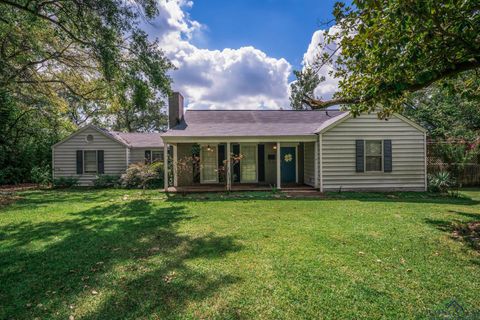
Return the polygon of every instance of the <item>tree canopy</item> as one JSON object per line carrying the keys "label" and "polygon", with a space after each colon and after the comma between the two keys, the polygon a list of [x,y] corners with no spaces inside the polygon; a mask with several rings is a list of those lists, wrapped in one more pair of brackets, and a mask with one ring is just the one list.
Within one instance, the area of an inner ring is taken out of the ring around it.
{"label": "tree canopy", "polygon": [[135,0],[131,1],[113,0],[0,0],[0,183],[13,183],[31,179],[33,172],[49,171],[51,145],[87,121],[124,131],[158,131],[166,127],[166,116],[163,110],[165,97],[169,94],[171,81],[168,72],[173,66],[163,53],[156,40],[148,37],[141,27],[143,23],[155,17],[159,13],[157,0]]}
{"label": "tree canopy", "polygon": [[[291,100],[293,108],[301,108],[306,105],[314,109],[321,109],[334,105],[348,105],[354,114],[380,109],[379,116],[386,116],[392,112],[402,110],[411,93],[421,90],[443,79],[453,78],[468,70],[478,70],[480,66],[480,2],[472,0],[426,0],[422,1],[406,0],[381,1],[371,0],[354,0],[351,7],[341,2],[336,3],[333,13],[335,18],[336,32],[325,32],[325,42],[320,45],[320,53],[311,65],[306,65],[302,71],[297,73],[298,81],[292,84],[292,93]],[[335,68],[330,75],[339,79],[339,90],[329,101],[315,96],[312,83],[323,81],[318,75],[318,71],[328,65]],[[332,51],[332,45],[337,46]]]}

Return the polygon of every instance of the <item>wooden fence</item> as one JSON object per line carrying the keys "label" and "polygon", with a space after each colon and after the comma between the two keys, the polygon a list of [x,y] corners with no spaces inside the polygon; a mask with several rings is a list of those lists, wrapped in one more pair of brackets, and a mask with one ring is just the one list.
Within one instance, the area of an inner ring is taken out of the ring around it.
{"label": "wooden fence", "polygon": [[[480,152],[472,153],[472,157],[464,163],[457,163],[447,160],[445,156],[439,150],[443,148],[439,148],[440,144],[454,144],[460,142],[430,141],[427,144],[427,170],[428,174],[434,174],[441,171],[449,171],[457,181],[458,184],[462,186],[480,186]],[[456,173],[456,168],[458,168],[459,173]]]}

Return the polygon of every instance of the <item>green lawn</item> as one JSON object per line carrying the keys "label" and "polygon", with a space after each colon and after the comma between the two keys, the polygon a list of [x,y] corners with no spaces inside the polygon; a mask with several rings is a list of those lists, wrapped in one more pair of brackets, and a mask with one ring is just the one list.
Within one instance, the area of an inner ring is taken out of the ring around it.
{"label": "green lawn", "polygon": [[20,198],[16,203],[0,207],[0,319],[67,319],[72,315],[76,319],[195,319],[199,318],[242,319],[314,318],[318,319],[373,318],[428,318],[453,298],[469,312],[480,309],[480,252],[476,240],[454,235],[465,231],[467,223],[480,220],[480,190],[464,191],[461,199],[434,197],[424,194],[331,194],[325,199],[279,199],[269,193],[167,197],[158,191],[92,190],[68,191],[32,191],[19,193]]}

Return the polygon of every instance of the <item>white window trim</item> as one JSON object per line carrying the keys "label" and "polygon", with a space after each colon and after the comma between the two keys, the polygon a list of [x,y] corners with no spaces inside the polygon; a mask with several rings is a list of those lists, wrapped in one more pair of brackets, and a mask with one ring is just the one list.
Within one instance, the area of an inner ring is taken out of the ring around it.
{"label": "white window trim", "polygon": [[241,162],[242,162],[240,159],[240,183],[258,183],[258,143],[241,143],[239,149],[240,149],[240,153],[242,156],[242,146],[256,146],[255,153],[256,162],[255,169],[255,180],[251,180],[247,181],[242,180],[242,174],[241,176],[242,169]]}
{"label": "white window trim", "polygon": [[[98,150],[95,150],[86,149],[82,150],[82,156],[83,170],[83,174],[86,175],[97,175],[98,173]],[[95,172],[86,172],[86,168],[85,153],[87,151],[95,151],[96,158],[96,168]]]}
{"label": "white window trim", "polygon": [[[218,144],[201,144],[200,147],[200,183],[203,184],[212,184],[219,183],[218,174]],[[203,147],[207,147],[208,146],[215,147],[216,152],[215,153],[215,161],[217,169],[216,170],[215,180],[204,180],[203,173]]]}
{"label": "white window trim", "polygon": [[[384,140],[382,139],[365,139],[364,142],[364,172],[367,173],[384,173]],[[367,149],[366,147],[367,141],[373,141],[377,142],[380,141],[381,143],[381,170],[371,170],[367,171],[367,161],[366,163],[367,155]]]}

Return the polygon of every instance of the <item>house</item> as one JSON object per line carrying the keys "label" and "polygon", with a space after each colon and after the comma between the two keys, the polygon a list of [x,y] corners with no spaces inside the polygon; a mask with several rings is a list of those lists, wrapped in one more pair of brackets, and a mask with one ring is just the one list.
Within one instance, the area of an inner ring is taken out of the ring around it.
{"label": "house", "polygon": [[[323,191],[350,190],[377,190],[382,191],[399,190],[422,191],[427,189],[426,170],[426,130],[402,115],[395,114],[386,120],[378,119],[376,114],[366,114],[356,117],[347,112],[335,111],[240,110],[189,110],[183,113],[183,97],[176,92],[169,100],[169,130],[162,135],[165,153],[171,145],[173,166],[173,189],[192,185],[223,184],[230,190],[241,184],[269,185],[279,188],[295,185],[307,185]],[[165,166],[165,180],[169,175],[168,166]]]}
{"label": "house", "polygon": [[126,133],[106,130],[93,125],[88,125],[83,127],[65,139],[59,142],[52,147],[52,154],[53,178],[68,177],[75,177],[79,179],[79,185],[84,186],[91,186],[98,175],[104,174],[115,176],[119,176],[125,171],[129,164],[136,162],[150,162],[159,160],[163,160],[163,143],[160,133]]}
{"label": "house", "polygon": [[224,186],[229,190],[238,189],[242,186],[265,186],[279,189],[292,186],[308,186],[324,191],[353,190],[373,190],[384,191],[399,190],[422,191],[427,189],[426,166],[426,130],[398,113],[382,121],[374,114],[363,114],[355,118],[349,112],[335,111],[248,110],[188,110],[184,113],[183,98],[180,93],[174,93],[169,99],[169,129],[164,133],[124,133],[105,130],[92,125],[88,125],[52,147],[54,178],[71,176],[78,177],[81,185],[91,185],[99,174],[121,175],[130,163],[161,160],[168,163],[170,153],[172,172],[165,166],[164,179],[173,181],[170,191],[193,186]]}

